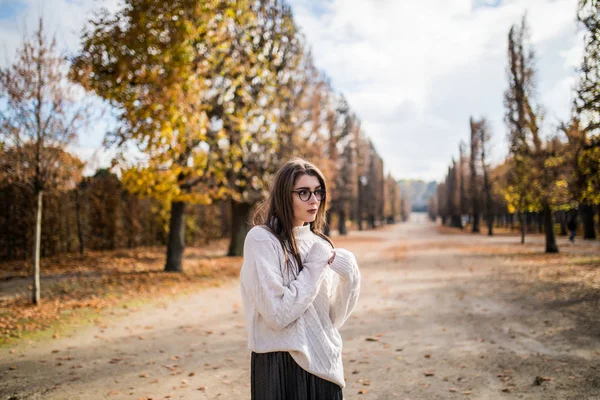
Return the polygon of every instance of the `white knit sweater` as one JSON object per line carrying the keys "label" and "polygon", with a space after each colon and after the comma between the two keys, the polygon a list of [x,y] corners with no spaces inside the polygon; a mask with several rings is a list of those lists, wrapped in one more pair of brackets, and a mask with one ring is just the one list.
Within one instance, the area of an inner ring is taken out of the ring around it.
{"label": "white knit sweater", "polygon": [[328,242],[311,232],[309,225],[293,228],[304,269],[295,277],[293,273],[288,273],[281,244],[271,232],[260,226],[252,228],[245,239],[243,264],[240,275],[241,281],[241,291],[248,331],[248,348],[257,353],[288,351],[298,365],[310,373],[345,387],[342,358],[342,340],[338,331],[355,306],[359,295],[360,275],[354,255],[347,250],[336,248],[334,261],[328,265],[332,249]]}

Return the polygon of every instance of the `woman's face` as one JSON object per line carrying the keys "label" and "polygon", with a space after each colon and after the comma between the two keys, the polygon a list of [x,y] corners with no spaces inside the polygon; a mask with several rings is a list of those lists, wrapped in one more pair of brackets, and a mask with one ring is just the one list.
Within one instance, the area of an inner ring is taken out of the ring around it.
{"label": "woman's face", "polygon": [[302,201],[300,198],[301,195],[308,196],[308,191],[313,192],[318,189],[322,189],[318,177],[304,174],[297,181],[293,189],[295,193],[292,193],[294,217],[294,226],[301,226],[305,223],[309,223],[315,220],[320,203],[314,194],[310,193],[310,198],[306,201]]}

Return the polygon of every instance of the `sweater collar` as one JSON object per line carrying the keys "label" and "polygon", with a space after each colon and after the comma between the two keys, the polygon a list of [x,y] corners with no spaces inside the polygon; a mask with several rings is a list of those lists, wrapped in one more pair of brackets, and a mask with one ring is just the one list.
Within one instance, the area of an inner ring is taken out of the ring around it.
{"label": "sweater collar", "polygon": [[312,234],[311,230],[310,229],[310,224],[307,224],[302,226],[293,228],[293,235],[294,233],[296,239],[304,239],[309,238]]}

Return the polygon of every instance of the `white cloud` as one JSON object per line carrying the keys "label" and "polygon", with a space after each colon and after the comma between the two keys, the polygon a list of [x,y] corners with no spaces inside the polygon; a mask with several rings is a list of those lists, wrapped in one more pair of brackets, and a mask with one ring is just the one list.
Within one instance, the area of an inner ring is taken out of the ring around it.
{"label": "white cloud", "polygon": [[88,176],[93,174],[100,168],[105,168],[110,165],[111,160],[115,155],[115,151],[111,149],[105,149],[101,146],[97,147],[88,147],[71,145],[67,147],[67,151],[71,152],[81,159],[85,163],[84,170],[84,175]]}
{"label": "white cloud", "polygon": [[291,4],[297,21],[313,50],[316,64],[331,77],[334,87],[346,95],[351,106],[361,118],[366,132],[373,140],[386,165],[396,178],[420,178],[442,180],[452,157],[457,157],[459,140],[468,140],[469,116],[487,116],[495,135],[493,142],[495,162],[501,161],[505,153],[505,137],[503,95],[506,85],[506,40],[511,24],[518,23],[526,10],[531,31],[531,38],[537,53],[538,83],[538,100],[548,111],[548,119],[555,122],[569,115],[574,69],[581,57],[582,41],[575,21],[577,1],[573,0],[510,0],[500,1],[440,0],[431,1],[361,0],[331,0],[321,4],[314,0],[292,0]]}

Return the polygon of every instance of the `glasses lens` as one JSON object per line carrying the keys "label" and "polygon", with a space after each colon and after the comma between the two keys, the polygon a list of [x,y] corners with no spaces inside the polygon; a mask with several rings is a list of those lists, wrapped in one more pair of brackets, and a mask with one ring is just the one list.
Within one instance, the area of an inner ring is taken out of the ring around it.
{"label": "glasses lens", "polygon": [[318,201],[322,201],[324,199],[325,195],[325,191],[321,190],[318,190],[314,192],[316,200]]}
{"label": "glasses lens", "polygon": [[311,193],[307,190],[301,190],[298,192],[300,200],[304,201],[308,201],[310,197]]}

